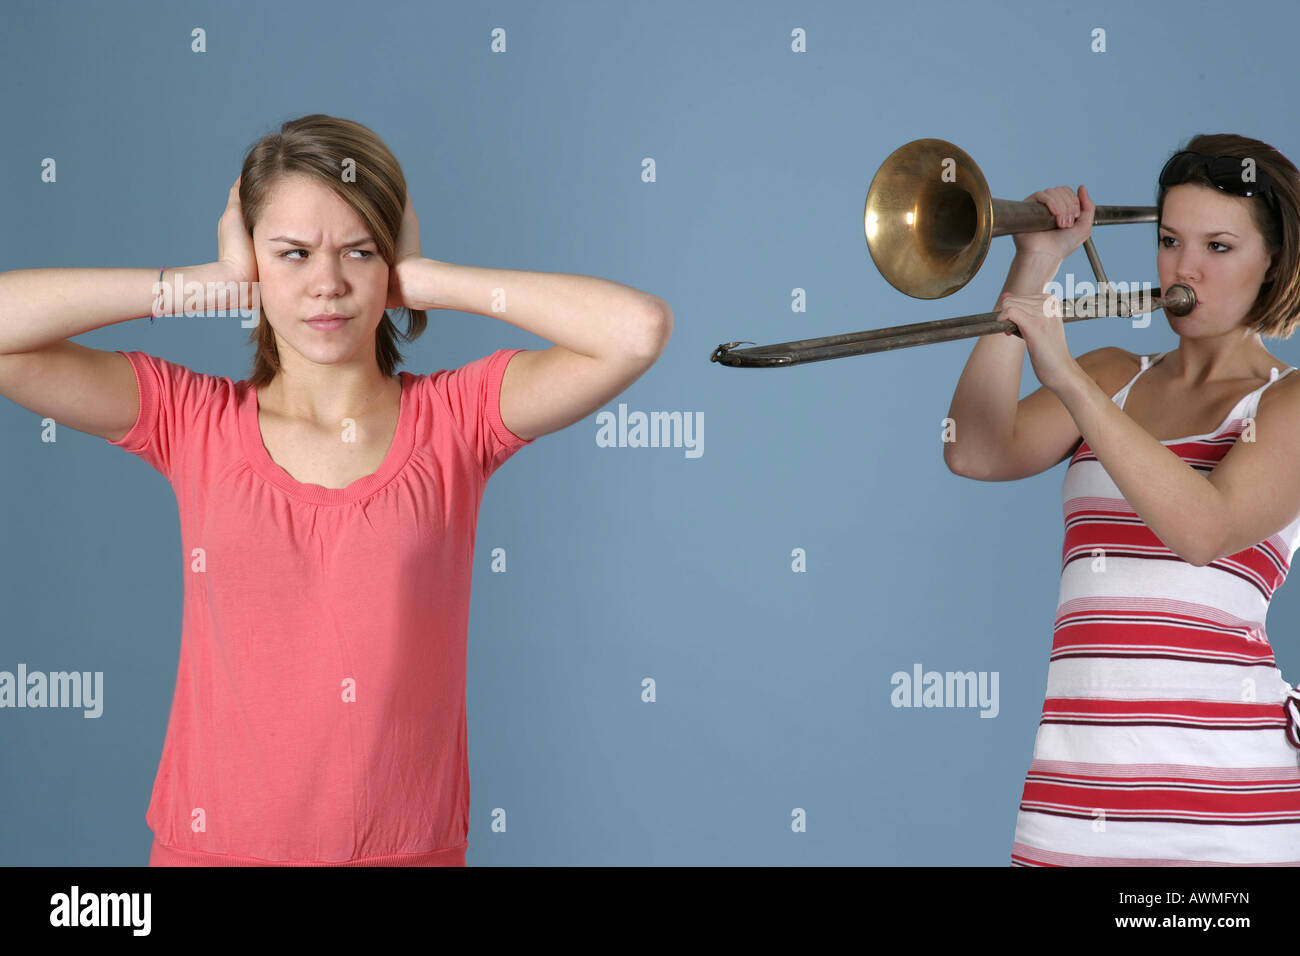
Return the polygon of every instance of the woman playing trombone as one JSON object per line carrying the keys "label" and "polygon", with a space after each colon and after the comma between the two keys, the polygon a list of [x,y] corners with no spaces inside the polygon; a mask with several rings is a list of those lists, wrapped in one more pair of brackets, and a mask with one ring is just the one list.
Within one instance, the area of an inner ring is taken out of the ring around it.
{"label": "woman playing trombone", "polygon": [[[1094,207],[1084,187],[1034,193],[1057,218],[1058,230],[1015,235],[1017,251],[1000,302],[1001,317],[1014,323],[1019,334],[981,336],[959,381],[951,409],[959,438],[944,450],[950,468],[972,478],[1000,481],[1029,477],[1068,459],[1063,488],[1065,524],[1060,593],[1042,715],[1019,809],[1012,852],[1012,865],[1300,864],[1300,693],[1280,676],[1265,629],[1266,614],[1300,541],[1300,375],[1266,350],[1261,337],[1288,338],[1300,320],[1300,172],[1282,153],[1257,140],[1227,134],[1198,136],[1166,163],[1158,179],[1157,264],[1161,289],[1181,282],[1194,290],[1198,305],[1185,317],[1165,313],[1179,344],[1152,357],[1107,347],[1073,358],[1068,351],[1058,301],[1041,290],[1090,232]],[[1024,351],[1043,387],[1016,402]]]}

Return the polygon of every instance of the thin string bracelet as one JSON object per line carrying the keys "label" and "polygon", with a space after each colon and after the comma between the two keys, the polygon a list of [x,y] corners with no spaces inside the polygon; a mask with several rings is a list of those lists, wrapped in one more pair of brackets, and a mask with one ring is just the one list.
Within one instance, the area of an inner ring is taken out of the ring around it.
{"label": "thin string bracelet", "polygon": [[[162,295],[161,290],[163,275],[166,267],[165,266],[160,269],[158,284],[160,288],[160,300]],[[151,309],[150,324],[154,324],[155,313],[155,309]]]}

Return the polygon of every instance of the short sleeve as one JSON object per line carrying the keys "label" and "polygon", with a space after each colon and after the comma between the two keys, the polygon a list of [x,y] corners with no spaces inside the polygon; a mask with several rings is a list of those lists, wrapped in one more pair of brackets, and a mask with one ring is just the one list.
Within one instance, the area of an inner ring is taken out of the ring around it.
{"label": "short sleeve", "polygon": [[498,351],[453,370],[440,370],[429,375],[429,386],[445,406],[468,447],[477,460],[486,479],[520,448],[532,443],[535,439],[526,440],[516,435],[505,426],[500,413],[500,393],[505,370],[511,359],[525,349],[507,349]]}
{"label": "short sleeve", "polygon": [[118,351],[131,361],[136,376],[139,404],[137,419],[131,429],[118,441],[105,440],[141,458],[171,481],[179,466],[189,432],[194,425],[202,420],[201,409],[211,398],[218,379],[140,351]]}

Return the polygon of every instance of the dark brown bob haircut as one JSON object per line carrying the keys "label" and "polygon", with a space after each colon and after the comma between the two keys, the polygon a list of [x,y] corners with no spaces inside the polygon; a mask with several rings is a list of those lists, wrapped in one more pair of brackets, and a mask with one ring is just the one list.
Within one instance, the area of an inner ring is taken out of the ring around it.
{"label": "dark brown bob haircut", "polygon": [[[1262,141],[1234,134],[1201,134],[1192,138],[1183,149],[1214,156],[1253,161],[1257,181],[1262,185],[1266,176],[1276,202],[1275,210],[1262,195],[1238,198],[1250,204],[1254,221],[1264,239],[1266,249],[1272,260],[1268,279],[1261,284],[1259,293],[1246,318],[1256,333],[1272,338],[1289,338],[1300,321],[1300,170],[1278,150]],[[1167,189],[1187,182],[1216,188],[1203,166],[1192,169],[1179,183],[1157,187],[1157,224],[1161,223]]]}

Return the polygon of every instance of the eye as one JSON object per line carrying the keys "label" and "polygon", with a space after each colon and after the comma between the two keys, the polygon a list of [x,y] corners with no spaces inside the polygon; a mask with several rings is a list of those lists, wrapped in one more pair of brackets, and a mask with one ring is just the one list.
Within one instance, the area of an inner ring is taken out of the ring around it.
{"label": "eye", "polygon": [[[279,254],[279,258],[288,259],[291,254],[300,252],[305,253],[305,249],[291,249]],[[368,250],[354,249],[350,252],[356,252],[361,253],[366,260],[378,254]],[[294,258],[292,261],[303,261]]]}
{"label": "eye", "polygon": [[[1158,237],[1158,244],[1163,248],[1172,248],[1172,246],[1166,244],[1166,240],[1171,243],[1177,241],[1171,236],[1165,236]],[[1210,241],[1209,246],[1221,246],[1220,254],[1231,251],[1231,247],[1216,241]]]}

